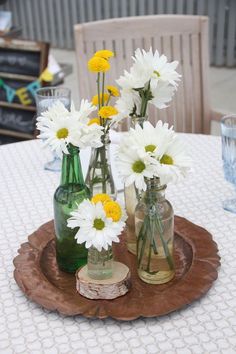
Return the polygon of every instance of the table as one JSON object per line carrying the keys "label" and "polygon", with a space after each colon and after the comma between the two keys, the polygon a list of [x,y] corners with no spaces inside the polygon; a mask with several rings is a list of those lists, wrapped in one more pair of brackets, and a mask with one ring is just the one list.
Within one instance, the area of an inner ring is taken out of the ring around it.
{"label": "table", "polygon": [[[168,354],[209,353],[236,353],[236,217],[222,209],[221,202],[225,197],[231,195],[233,188],[223,179],[220,137],[183,134],[183,139],[187,141],[193,160],[193,171],[187,179],[176,186],[169,186],[167,194],[173,205],[177,215],[183,216],[195,223],[207,228],[213,235],[218,244],[222,263],[218,279],[206,296],[186,308],[163,317],[148,319],[143,318],[130,322],[121,322],[110,319],[102,320],[89,320],[79,316],[70,318],[44,309],[26,299],[14,281],[12,260],[16,255],[20,244],[27,240],[27,236],[42,224],[53,217],[52,206],[52,197],[59,180],[59,174],[43,170],[43,164],[51,158],[49,151],[41,149],[41,141],[32,141],[0,146],[0,256],[0,353],[8,354],[13,353],[33,354],[116,353],[124,354],[162,353]],[[82,157],[82,161],[88,160],[85,152]],[[118,187],[123,185],[118,181]]]}

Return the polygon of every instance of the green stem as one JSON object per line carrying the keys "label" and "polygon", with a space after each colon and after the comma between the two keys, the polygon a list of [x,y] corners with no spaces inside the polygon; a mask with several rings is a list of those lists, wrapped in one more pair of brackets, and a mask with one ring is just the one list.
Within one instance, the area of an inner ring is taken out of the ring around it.
{"label": "green stem", "polygon": [[104,106],[104,95],[105,81],[105,74],[103,71],[102,78],[102,106]]}
{"label": "green stem", "polygon": [[98,72],[97,79],[97,84],[98,98],[98,103],[99,111],[101,107],[100,100],[100,72]]}
{"label": "green stem", "polygon": [[174,266],[172,258],[170,254],[169,249],[163,237],[163,228],[160,219],[158,215],[156,222],[158,230],[159,228],[159,233],[161,241],[166,257],[168,264],[170,268],[170,270],[173,270],[174,268]]}

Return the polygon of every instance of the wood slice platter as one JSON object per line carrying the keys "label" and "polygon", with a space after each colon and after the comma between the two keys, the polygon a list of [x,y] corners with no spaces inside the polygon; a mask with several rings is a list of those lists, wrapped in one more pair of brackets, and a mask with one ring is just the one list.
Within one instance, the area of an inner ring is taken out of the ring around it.
{"label": "wood slice platter", "polygon": [[113,250],[115,260],[124,263],[130,268],[132,285],[130,291],[124,296],[111,300],[90,300],[77,293],[75,275],[66,273],[59,270],[56,262],[55,251],[55,238],[53,220],[45,224],[28,237],[28,242],[22,244],[18,254],[13,261],[15,266],[14,275],[16,282],[28,298],[49,310],[56,310],[62,314],[71,316],[80,315],[90,318],[102,318],[110,317],[120,320],[132,320],[142,316],[147,317],[161,316],[181,308],[199,298],[209,290],[218,276],[217,269],[220,264],[217,245],[209,232],[181,217],[175,217],[175,256],[176,273],[174,278],[168,283],[161,285],[150,285],[143,282],[138,278],[136,267],[136,257],[127,251],[125,243],[125,233],[121,237],[121,242],[114,245]]}

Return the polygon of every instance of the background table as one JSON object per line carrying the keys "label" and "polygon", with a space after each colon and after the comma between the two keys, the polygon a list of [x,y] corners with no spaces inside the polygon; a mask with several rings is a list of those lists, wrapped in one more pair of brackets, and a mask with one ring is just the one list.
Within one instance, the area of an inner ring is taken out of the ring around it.
{"label": "background table", "polygon": [[[52,206],[52,195],[59,181],[59,174],[43,170],[43,164],[51,158],[50,152],[41,149],[41,142],[33,141],[0,146],[0,344],[0,353],[8,354],[13,353],[33,354],[76,353],[117,353],[121,354],[130,353],[177,353],[181,354],[196,353],[223,353],[230,354],[236,352],[236,216],[223,210],[220,203],[225,197],[230,196],[233,188],[223,179],[220,138],[200,135],[183,135],[189,146],[190,154],[194,157],[193,172],[185,181],[175,186],[169,186],[167,194],[173,205],[177,215],[183,216],[195,223],[207,228],[213,235],[218,244],[222,263],[218,279],[206,296],[186,308],[163,317],[148,319],[142,318],[132,322],[121,322],[110,319],[104,320],[89,320],[79,316],[70,318],[46,310],[27,300],[14,281],[12,260],[16,255],[20,244],[27,240],[27,236],[42,224],[53,217]],[[88,161],[86,151],[82,158],[84,162]],[[123,186],[118,182],[118,188]]]}

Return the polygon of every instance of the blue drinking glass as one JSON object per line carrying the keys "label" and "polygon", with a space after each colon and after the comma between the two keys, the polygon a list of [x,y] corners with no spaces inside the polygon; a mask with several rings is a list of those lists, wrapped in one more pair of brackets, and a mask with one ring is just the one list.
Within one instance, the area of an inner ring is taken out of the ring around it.
{"label": "blue drinking glass", "polygon": [[[222,145],[222,156],[224,173],[225,179],[236,187],[236,115],[228,115],[223,117],[221,121]],[[224,209],[233,213],[236,213],[236,197],[223,201],[223,207]]]}
{"label": "blue drinking glass", "polygon": [[[44,88],[37,89],[36,94],[37,116],[39,116],[45,111],[49,108],[51,107],[58,101],[62,102],[67,109],[70,110],[71,104],[71,91],[69,88],[61,87],[44,87]],[[53,160],[45,164],[44,168],[47,170],[53,171],[57,172],[61,170],[61,160],[59,156],[54,152],[53,153]]]}

